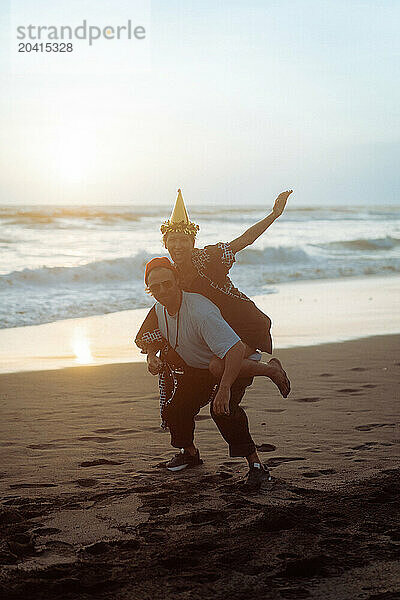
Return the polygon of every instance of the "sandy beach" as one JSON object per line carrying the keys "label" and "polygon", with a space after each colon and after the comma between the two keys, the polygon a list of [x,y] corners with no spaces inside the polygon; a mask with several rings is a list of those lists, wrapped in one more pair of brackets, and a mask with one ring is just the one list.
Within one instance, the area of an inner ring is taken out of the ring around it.
{"label": "sandy beach", "polygon": [[388,335],[345,342],[279,350],[276,354],[283,362],[292,381],[292,393],[284,400],[269,380],[256,379],[244,399],[254,439],[274,478],[266,490],[251,496],[240,485],[246,472],[244,461],[230,458],[206,406],[198,417],[196,440],[205,464],[191,471],[173,474],[164,469],[165,461],[173,454],[168,435],[159,428],[157,382],[141,363],[132,363],[3,374],[0,378],[1,429],[0,592],[4,598],[56,599],[189,598],[279,599],[283,598],[393,600],[400,597],[399,570],[400,542],[399,501],[399,413],[400,335]]}

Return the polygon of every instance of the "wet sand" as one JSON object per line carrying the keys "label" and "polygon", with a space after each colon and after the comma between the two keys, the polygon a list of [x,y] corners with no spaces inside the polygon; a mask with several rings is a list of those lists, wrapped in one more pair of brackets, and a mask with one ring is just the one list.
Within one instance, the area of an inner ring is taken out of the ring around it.
{"label": "wet sand", "polygon": [[[274,347],[278,349],[330,343],[379,335],[400,334],[400,318],[396,318],[400,293],[400,276],[388,276],[350,277],[339,280],[317,280],[288,282],[274,286],[276,293],[253,297],[255,304],[271,317]],[[149,309],[136,309],[88,317],[63,320],[35,326],[0,329],[0,373],[57,369],[84,364],[94,365],[144,361],[143,356],[133,342],[135,336]]]}
{"label": "wet sand", "polygon": [[273,599],[287,598],[393,600],[400,597],[399,446],[399,422],[400,336],[393,335],[276,351],[292,381],[292,393],[285,400],[268,380],[257,378],[243,400],[263,462],[268,465],[274,479],[260,494],[248,494],[241,484],[247,468],[242,459],[230,459],[225,445],[205,407],[198,417],[196,440],[205,464],[191,471],[172,474],[164,468],[165,461],[173,454],[168,435],[159,428],[157,381],[147,373],[144,364],[134,363],[5,374],[0,376],[0,531],[0,596],[7,598],[128,599],[194,598]]}

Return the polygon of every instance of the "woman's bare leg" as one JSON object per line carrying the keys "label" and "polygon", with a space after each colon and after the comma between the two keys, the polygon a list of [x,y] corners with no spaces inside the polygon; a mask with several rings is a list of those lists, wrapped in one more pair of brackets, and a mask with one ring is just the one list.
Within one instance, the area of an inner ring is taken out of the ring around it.
{"label": "woman's bare leg", "polygon": [[[239,377],[245,377],[264,376],[270,378],[278,388],[283,397],[287,397],[290,391],[290,382],[279,360],[273,357],[268,363],[248,359],[247,357],[254,353],[255,351],[245,344],[246,349],[245,356],[242,362],[242,366],[239,373]],[[218,378],[222,376],[224,369],[224,360],[214,356],[209,365],[209,369],[214,376]]]}

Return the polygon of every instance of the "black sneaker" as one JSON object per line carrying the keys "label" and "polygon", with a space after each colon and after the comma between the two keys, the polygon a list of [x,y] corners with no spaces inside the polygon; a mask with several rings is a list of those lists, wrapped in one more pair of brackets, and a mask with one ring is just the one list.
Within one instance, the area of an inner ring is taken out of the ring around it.
{"label": "black sneaker", "polygon": [[176,454],[174,458],[173,458],[166,464],[166,468],[171,471],[178,471],[182,470],[186,468],[191,468],[203,464],[203,461],[200,459],[199,450],[197,450],[196,454],[192,455],[188,453],[183,449],[181,449],[180,453]]}
{"label": "black sneaker", "polygon": [[264,484],[272,480],[272,478],[267,468],[263,467],[260,463],[255,463],[251,465],[246,477],[247,477],[246,481],[244,485],[245,489],[249,491],[259,491]]}

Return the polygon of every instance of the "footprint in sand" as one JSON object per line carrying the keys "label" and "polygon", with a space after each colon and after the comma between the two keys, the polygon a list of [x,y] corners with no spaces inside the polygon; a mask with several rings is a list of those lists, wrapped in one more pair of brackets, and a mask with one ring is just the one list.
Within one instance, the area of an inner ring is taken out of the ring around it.
{"label": "footprint in sand", "polygon": [[137,401],[137,398],[136,400],[134,399],[130,399],[132,400],[126,399],[128,400],[121,400],[116,403],[120,404],[124,404],[133,403]]}
{"label": "footprint in sand", "polygon": [[94,433],[99,433],[106,434],[115,432],[120,430],[121,428],[119,427],[115,427],[117,428],[103,428],[94,430]]}
{"label": "footprint in sand", "polygon": [[168,506],[150,507],[152,506],[142,506],[137,509],[138,512],[143,512],[147,513],[151,516],[153,517],[160,516],[166,514],[170,511],[170,507]]}
{"label": "footprint in sand", "polygon": [[319,477],[322,475],[328,475],[336,473],[337,472],[333,469],[328,468],[330,469],[324,469],[302,473],[303,477],[310,478],[314,478]]}
{"label": "footprint in sand", "polygon": [[284,412],[287,410],[285,409],[264,409],[264,412],[275,413],[279,413]]}
{"label": "footprint in sand", "polygon": [[146,543],[155,543],[159,544],[165,542],[167,536],[165,533],[153,532],[154,533],[149,533],[145,538]]}
{"label": "footprint in sand", "polygon": [[27,483],[22,483],[24,484],[11,484],[9,487],[13,489],[28,489],[33,488],[31,489],[38,488],[45,488],[58,487],[58,484],[44,483],[35,483],[31,484]]}
{"label": "footprint in sand", "polygon": [[139,485],[135,485],[131,487],[131,490],[137,493],[145,493],[150,491],[155,488],[153,484],[146,485],[148,484],[141,484]]}
{"label": "footprint in sand", "polygon": [[349,371],[363,372],[368,370],[367,368],[361,367],[355,367],[348,370],[351,370]]}
{"label": "footprint in sand", "polygon": [[298,523],[300,515],[300,511],[288,507],[272,506],[268,506],[267,510],[264,513],[259,510],[254,520],[248,524],[249,531],[253,531],[259,534],[261,532],[265,533],[289,530],[295,528]]}
{"label": "footprint in sand", "polygon": [[79,553],[84,553],[96,556],[104,554],[114,549],[121,551],[126,550],[137,550],[140,546],[140,541],[135,538],[130,539],[118,540],[104,541],[96,542],[80,549]]}
{"label": "footprint in sand", "polygon": [[95,486],[98,482],[98,480],[91,478],[81,478],[74,481],[81,487],[91,487]]}
{"label": "footprint in sand", "polygon": [[34,552],[34,547],[32,539],[32,536],[27,533],[15,533],[8,538],[6,543],[10,552],[15,555],[21,557],[29,555]]}
{"label": "footprint in sand", "polygon": [[142,497],[142,500],[148,502],[152,502],[157,504],[160,500],[170,500],[170,492],[166,490],[161,490],[163,491],[158,491],[151,493],[149,493]]}
{"label": "footprint in sand", "polygon": [[367,442],[363,444],[353,447],[351,448],[354,450],[370,450],[374,447],[373,446],[379,445],[379,442],[371,441],[373,442]]}
{"label": "footprint in sand", "polygon": [[370,431],[376,428],[387,427],[392,427],[396,426],[396,423],[385,423],[381,424],[377,423],[371,423],[373,424],[368,424],[357,426],[355,428],[356,430],[361,431]]}
{"label": "footprint in sand", "polygon": [[360,389],[350,388],[343,388],[343,389],[336,390],[341,393],[357,393],[361,391]]}
{"label": "footprint in sand", "polygon": [[291,399],[297,402],[311,403],[320,401],[322,399],[318,397],[307,397],[303,398],[293,398]]}
{"label": "footprint in sand", "polygon": [[269,467],[275,467],[280,465],[286,462],[298,461],[302,461],[307,459],[303,457],[274,457],[269,459],[268,458],[267,465]]}
{"label": "footprint in sand", "polygon": [[45,536],[54,535],[62,532],[61,531],[61,530],[57,528],[47,527],[40,527],[38,528],[33,530],[33,534],[36,536]]}
{"label": "footprint in sand", "polygon": [[120,430],[115,432],[114,435],[124,436],[125,435],[132,435],[132,434],[140,432],[142,430],[136,429],[122,429]]}
{"label": "footprint in sand", "polygon": [[331,377],[334,375],[331,373],[323,373],[318,376],[322,377]]}
{"label": "footprint in sand", "polygon": [[35,449],[43,450],[47,449],[51,449],[57,447],[52,443],[44,443],[40,444],[32,444],[27,446],[28,448]]}
{"label": "footprint in sand", "polygon": [[136,527],[136,529],[138,533],[141,537],[143,537],[150,533],[160,532],[160,533],[164,531],[159,525],[160,524],[155,524],[151,522],[140,522]]}
{"label": "footprint in sand", "polygon": [[364,388],[372,389],[378,387],[377,385],[373,384],[365,384],[361,386]]}
{"label": "footprint in sand", "polygon": [[169,513],[172,500],[170,492],[166,491],[162,491],[158,492],[152,493],[141,496],[142,504],[137,510],[139,512],[143,512],[147,513],[152,517],[160,516]]}
{"label": "footprint in sand", "polygon": [[[60,555],[70,559],[75,556],[76,549],[73,545],[63,541],[59,540],[53,540],[55,541],[50,541],[45,544],[46,553],[56,554],[57,559]],[[49,579],[54,580],[58,579],[60,576],[59,565],[55,565],[46,568],[46,575]],[[63,580],[67,582],[67,579]]]}
{"label": "footprint in sand", "polygon": [[115,438],[108,437],[92,436],[83,436],[78,438],[79,441],[93,441],[99,443],[108,443],[116,441]]}
{"label": "footprint in sand", "polygon": [[227,514],[225,511],[210,509],[208,510],[203,510],[194,512],[189,515],[189,519],[192,525],[198,525],[217,524],[225,522]]}
{"label": "footprint in sand", "polygon": [[221,471],[220,469],[215,475],[210,474],[203,477],[198,481],[202,484],[217,484],[222,480],[229,479],[233,477],[233,473],[232,473],[225,471],[220,467]]}
{"label": "footprint in sand", "polygon": [[260,452],[271,452],[276,450],[276,446],[266,443],[264,443],[260,445],[256,445],[257,450]]}
{"label": "footprint in sand", "polygon": [[123,464],[119,461],[115,461],[106,459],[94,459],[96,460],[88,461],[84,461],[78,466],[84,467],[88,467],[102,465],[118,465]]}

